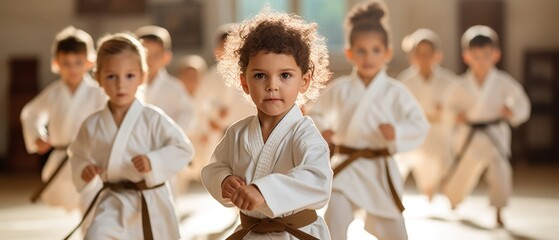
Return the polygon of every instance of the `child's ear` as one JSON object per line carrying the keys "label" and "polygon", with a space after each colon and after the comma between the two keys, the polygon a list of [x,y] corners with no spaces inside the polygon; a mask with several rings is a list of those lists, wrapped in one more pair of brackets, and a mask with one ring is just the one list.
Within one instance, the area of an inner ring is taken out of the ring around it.
{"label": "child's ear", "polygon": [[246,94],[250,94],[249,91],[248,85],[246,81],[246,77],[245,74],[242,73],[238,76],[240,77],[241,85],[243,90]]}
{"label": "child's ear", "polygon": [[442,52],[437,50],[438,51],[435,51],[434,59],[434,63],[436,64],[440,64],[441,63],[443,59],[443,55]]}
{"label": "child's ear", "polygon": [[462,54],[462,58],[463,60],[466,65],[470,65],[471,61],[471,52],[470,54],[469,50],[463,50]]}
{"label": "child's ear", "polygon": [[345,49],[345,56],[348,61],[351,62],[353,61],[353,54],[351,50],[349,49]]}
{"label": "child's ear", "polygon": [[391,61],[393,57],[393,49],[392,47],[388,47],[386,52],[385,59],[385,63],[387,63]]}
{"label": "child's ear", "polygon": [[166,66],[171,63],[171,62],[173,58],[173,53],[171,51],[167,50],[164,51],[164,57],[163,55],[164,61],[165,66]]}
{"label": "child's ear", "polygon": [[302,93],[306,92],[310,84],[311,80],[312,74],[310,70],[308,70],[307,73],[306,73],[302,76],[301,85],[299,89],[299,92]]}
{"label": "child's ear", "polygon": [[55,59],[54,58],[51,62],[51,69],[53,73],[59,73],[60,68],[59,67],[58,61]]}
{"label": "child's ear", "polygon": [[501,53],[500,49],[496,48],[493,51],[492,56],[492,60],[494,64],[496,64],[500,61],[501,57]]}
{"label": "child's ear", "polygon": [[86,68],[88,71],[92,69],[94,65],[94,63],[90,61],[85,61],[85,64]]}

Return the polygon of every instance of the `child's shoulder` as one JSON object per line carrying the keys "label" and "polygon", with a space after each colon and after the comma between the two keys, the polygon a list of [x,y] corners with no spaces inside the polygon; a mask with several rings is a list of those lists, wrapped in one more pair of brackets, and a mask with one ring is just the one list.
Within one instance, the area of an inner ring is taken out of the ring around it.
{"label": "child's shoulder", "polygon": [[305,116],[302,120],[299,121],[295,132],[293,138],[294,143],[300,147],[304,149],[310,146],[318,145],[322,145],[326,148],[329,146],[322,136],[320,132],[316,127],[313,121],[309,116]]}
{"label": "child's shoulder", "polygon": [[232,134],[237,135],[241,132],[245,130],[249,124],[253,121],[256,116],[257,115],[253,115],[246,117],[232,124],[227,128],[226,133],[227,134]]}

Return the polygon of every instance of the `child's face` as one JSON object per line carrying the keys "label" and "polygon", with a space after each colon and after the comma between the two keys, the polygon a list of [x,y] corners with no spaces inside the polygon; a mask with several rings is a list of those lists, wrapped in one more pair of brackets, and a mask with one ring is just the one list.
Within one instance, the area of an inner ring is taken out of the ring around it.
{"label": "child's face", "polygon": [[82,79],[85,73],[86,73],[92,68],[92,64],[87,58],[85,53],[57,53],[56,57],[53,63],[58,70],[59,74],[64,81],[70,84],[75,85],[79,83]]}
{"label": "child's face", "polygon": [[198,71],[192,67],[188,67],[183,69],[179,72],[179,74],[178,78],[182,81],[186,88],[190,93],[194,93],[197,87],[201,77]]}
{"label": "child's face", "polygon": [[298,94],[306,91],[310,82],[310,72],[303,74],[292,55],[269,53],[260,50],[255,56],[251,56],[245,73],[240,76],[243,89],[246,93],[250,95],[258,110],[259,116],[279,116],[288,112],[296,102]]}
{"label": "child's face", "polygon": [[414,63],[422,69],[428,69],[439,63],[439,55],[435,50],[431,44],[424,42],[418,44],[414,50],[413,55]]}
{"label": "child's face", "polygon": [[370,78],[374,77],[392,57],[392,49],[387,47],[383,42],[381,37],[378,33],[372,32],[365,32],[357,34],[350,48],[346,50],[346,56],[352,64],[356,67],[358,72],[361,77]]}
{"label": "child's face", "polygon": [[140,59],[137,54],[130,52],[124,52],[114,55],[108,56],[102,63],[102,67],[97,74],[97,79],[109,97],[110,104],[117,107],[125,107],[130,105],[134,101],[137,88],[143,83],[144,75],[141,68]]}
{"label": "child's face", "polygon": [[500,59],[500,51],[492,46],[488,45],[481,47],[475,47],[467,49],[463,52],[463,58],[465,62],[470,68],[471,70],[476,71],[489,71]]}
{"label": "child's face", "polygon": [[151,79],[158,73],[160,69],[165,68],[170,61],[172,57],[169,51],[165,51],[165,50],[161,43],[154,41],[147,40],[143,39],[145,40],[141,40],[142,44],[145,48],[147,52],[147,64],[149,68],[149,74]]}

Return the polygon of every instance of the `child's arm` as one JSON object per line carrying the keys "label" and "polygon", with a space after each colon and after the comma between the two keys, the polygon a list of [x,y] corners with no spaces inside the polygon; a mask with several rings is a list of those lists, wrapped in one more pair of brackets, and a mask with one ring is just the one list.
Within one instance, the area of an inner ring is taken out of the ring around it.
{"label": "child's arm", "polygon": [[[207,166],[202,169],[201,174],[202,182],[205,187],[212,197],[226,207],[232,207],[236,206],[230,201],[230,194],[232,195],[231,191],[235,191],[238,186],[233,183],[227,182],[240,177],[234,175],[230,164],[231,156],[235,156],[233,150],[236,143],[234,133],[232,133],[231,128],[227,130],[225,135],[218,145],[217,145]],[[229,193],[225,193],[224,189],[228,189]],[[235,190],[229,188],[230,184]],[[228,178],[230,177],[235,177],[232,179]],[[243,182],[244,184],[244,180],[240,179]]]}
{"label": "child's arm", "polygon": [[326,205],[331,193],[331,187],[333,175],[329,162],[330,161],[328,147],[320,134],[315,128],[310,121],[306,121],[304,126],[300,127],[293,140],[293,156],[296,167],[292,168],[287,174],[274,173],[254,181],[253,183],[258,188],[265,200],[265,204],[257,210],[271,218],[276,217],[289,212],[307,209],[320,209]]}
{"label": "child's arm", "polygon": [[49,119],[48,108],[50,103],[49,98],[50,87],[48,87],[37,96],[24,106],[20,116],[25,143],[28,153],[36,153],[43,154],[50,149],[50,145],[46,142],[47,134],[46,126]]}
{"label": "child's arm", "polygon": [[393,142],[395,145],[394,153],[412,150],[413,149],[419,147],[423,142],[428,133],[430,126],[420,106],[410,92],[406,88],[401,88],[399,95],[394,104],[394,111],[396,122],[393,126],[394,132],[394,140],[390,141],[388,138],[389,145]]}
{"label": "child's arm", "polygon": [[[148,187],[151,187],[163,183],[180,171],[192,160],[194,153],[194,149],[190,141],[179,127],[162,115],[158,114],[152,120],[152,129],[151,136],[145,136],[155,138],[155,143],[158,148],[151,152],[145,154],[145,159],[141,157],[136,159],[141,159],[135,161],[143,162],[142,171],[145,172],[145,180]],[[150,172],[148,171],[145,165],[149,165]],[[144,162],[147,159],[149,163]]]}
{"label": "child's arm", "polygon": [[505,105],[503,108],[503,114],[505,118],[509,122],[511,126],[515,127],[523,123],[528,119],[530,115],[531,107],[529,99],[526,93],[522,87],[519,83],[512,79],[508,83],[503,86],[507,88],[507,96],[505,100]]}
{"label": "child's arm", "polygon": [[78,191],[79,192],[93,179],[95,175],[99,174],[102,171],[94,171],[95,166],[97,166],[94,160],[91,155],[91,142],[90,140],[92,136],[89,133],[87,127],[87,119],[82,125],[75,140],[71,144],[68,149],[68,153],[70,166],[72,171],[72,180]]}

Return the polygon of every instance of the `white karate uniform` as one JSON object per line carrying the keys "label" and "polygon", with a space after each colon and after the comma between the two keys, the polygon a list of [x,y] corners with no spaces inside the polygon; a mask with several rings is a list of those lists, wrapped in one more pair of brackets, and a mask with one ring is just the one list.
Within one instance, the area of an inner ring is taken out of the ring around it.
{"label": "white karate uniform", "polygon": [[[430,197],[434,194],[452,161],[451,144],[451,133],[452,119],[451,115],[447,109],[443,108],[449,93],[455,84],[457,77],[454,73],[439,66],[434,67],[431,75],[429,79],[425,79],[420,73],[417,67],[413,66],[403,71],[397,79],[403,82],[417,99],[426,115],[437,116],[437,120],[431,123],[431,128],[423,144],[418,148],[409,152],[399,154],[396,157],[401,176],[405,181],[411,170],[419,190]],[[437,109],[437,105],[441,107],[440,113]]]}
{"label": "white karate uniform", "polygon": [[[460,81],[448,100],[449,108],[457,113],[464,112],[468,121],[473,122],[482,122],[502,118],[501,113],[503,107],[507,106],[512,112],[512,118],[508,120],[508,124],[503,122],[497,125],[493,125],[486,130],[498,141],[497,146],[492,142],[485,133],[478,131],[473,138],[469,147],[460,162],[456,163],[456,170],[443,189],[444,193],[448,196],[453,206],[459,204],[475,187],[482,173],[487,169],[485,177],[488,184],[491,205],[499,208],[505,206],[512,191],[512,170],[507,155],[510,155],[511,133],[509,124],[514,127],[524,123],[529,117],[531,108],[529,100],[521,85],[509,75],[502,71],[493,68],[488,74],[481,87],[471,72],[467,72]],[[456,130],[456,142],[455,147],[457,153],[462,147],[470,128],[465,125],[459,125]]]}
{"label": "white karate uniform", "polygon": [[[233,175],[243,178],[248,185],[253,184],[258,187],[266,202],[265,206],[253,211],[241,211],[245,214],[257,218],[272,218],[288,216],[306,209],[315,210],[325,206],[330,196],[331,191],[332,171],[329,164],[329,154],[328,147],[310,118],[303,117],[299,107],[295,105],[277,125],[267,140],[263,142],[261,129],[258,117],[252,116],[233,124],[227,131],[225,136],[216,148],[209,164],[202,171],[202,180],[205,187],[216,200],[227,207],[234,207],[230,200],[222,198],[221,183],[228,175]],[[320,216],[315,222],[299,229],[322,240],[330,239],[328,228]],[[295,240],[296,238],[285,232],[261,234],[251,232],[243,239],[288,239]]]}
{"label": "white karate uniform", "polygon": [[[365,148],[371,149],[388,148],[393,153],[411,150],[421,145],[429,129],[429,125],[419,105],[413,96],[404,85],[388,77],[385,71],[380,71],[370,84],[366,87],[355,71],[350,75],[335,80],[313,105],[309,112],[309,116],[314,120],[320,131],[331,130],[335,133],[332,140],[334,144],[360,149]],[[381,239],[403,239],[407,237],[402,215],[396,205],[390,192],[385,169],[386,162],[395,188],[400,196],[403,186],[395,161],[390,158],[380,160],[358,159],[343,170],[334,179],[332,196],[326,215],[326,220],[331,231],[332,239],[346,239],[347,228],[353,219],[351,211],[345,211],[330,217],[337,208],[351,209],[351,206],[343,206],[335,199],[347,198],[347,204],[351,204],[365,210],[367,214],[365,229]],[[379,124],[390,123],[395,128],[395,141],[389,141],[385,140],[379,129]],[[335,154],[332,159],[333,166],[343,162],[348,155]]]}
{"label": "white karate uniform", "polygon": [[[75,141],[69,148],[70,158],[74,183],[78,190],[82,190],[86,184],[81,178],[81,174],[86,166],[93,164],[101,168],[101,174],[92,180],[113,183],[123,181],[139,182],[144,180],[149,188],[167,181],[181,169],[188,164],[193,155],[193,148],[189,140],[179,127],[167,116],[158,109],[148,107],[136,99],[129,109],[118,128],[108,107],[94,114],[85,120]],[[141,200],[138,192],[132,191],[115,192],[107,189],[100,196],[93,214],[93,220],[86,232],[86,239],[143,239],[141,215]],[[179,230],[171,196],[167,184],[162,187],[143,191],[147,203],[154,239],[179,239]],[[135,168],[132,162],[132,158],[139,155],[144,155],[149,158],[152,170],[147,173],[139,173]]]}
{"label": "white karate uniform", "polygon": [[[52,151],[42,171],[42,180],[45,181],[50,178],[56,169],[67,155],[65,147],[69,145],[76,136],[81,124],[89,115],[102,108],[106,101],[106,96],[103,91],[87,73],[73,93],[73,95],[64,80],[58,80],[52,83],[24,107],[21,113],[21,119],[26,148],[29,153],[37,153],[36,140],[40,138],[46,140],[51,146],[60,148]],[[61,170],[58,175],[45,190],[40,199],[52,206],[60,206],[70,210],[87,205],[87,199],[80,199],[80,195],[73,186],[69,165],[67,164]]]}
{"label": "white karate uniform", "polygon": [[161,69],[158,73],[155,79],[149,84],[146,83],[139,88],[137,96],[146,103],[154,105],[161,109],[174,121],[178,124],[185,133],[187,133],[192,130],[195,116],[195,110],[194,101],[186,91],[180,80],[171,75],[164,69]]}

